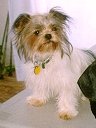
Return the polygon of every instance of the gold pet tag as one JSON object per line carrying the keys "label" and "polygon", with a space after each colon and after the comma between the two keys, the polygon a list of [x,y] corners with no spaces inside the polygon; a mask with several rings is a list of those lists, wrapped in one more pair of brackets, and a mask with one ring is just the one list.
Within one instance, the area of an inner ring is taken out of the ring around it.
{"label": "gold pet tag", "polygon": [[34,71],[35,75],[38,75],[41,71],[41,70],[40,66],[35,66]]}

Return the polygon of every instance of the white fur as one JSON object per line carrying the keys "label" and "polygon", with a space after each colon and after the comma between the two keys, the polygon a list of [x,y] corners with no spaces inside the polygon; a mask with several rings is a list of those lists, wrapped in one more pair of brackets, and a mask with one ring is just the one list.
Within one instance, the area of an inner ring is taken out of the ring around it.
{"label": "white fur", "polygon": [[64,54],[63,58],[61,58],[61,54],[58,52],[54,53],[50,62],[45,65],[46,66],[45,69],[41,69],[41,71],[39,75],[35,75],[34,72],[34,64],[33,66],[32,62],[28,62],[25,64],[24,65],[24,69],[26,73],[25,84],[26,82],[26,87],[30,87],[28,88],[32,89],[32,93],[31,97],[27,98],[28,102],[31,102],[33,98],[34,99],[43,100],[45,103],[51,97],[56,96],[57,102],[58,112],[61,113],[65,113],[65,116],[69,114],[69,116],[73,117],[77,115],[78,113],[78,105],[81,94],[81,92],[78,85],[77,86],[77,82],[80,76],[87,67],[87,66],[91,64],[93,60],[90,56],[81,50],[77,49],[73,49],[73,51],[70,57],[68,55]]}

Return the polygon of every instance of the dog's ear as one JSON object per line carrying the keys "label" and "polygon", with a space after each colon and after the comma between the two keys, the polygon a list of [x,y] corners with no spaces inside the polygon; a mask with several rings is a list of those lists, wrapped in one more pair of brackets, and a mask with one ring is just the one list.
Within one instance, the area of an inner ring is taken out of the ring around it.
{"label": "dog's ear", "polygon": [[69,21],[71,17],[70,17],[61,11],[60,8],[54,7],[56,8],[52,8],[49,12],[49,15],[50,13],[52,17],[59,22],[63,24],[66,22],[64,21]]}
{"label": "dog's ear", "polygon": [[18,33],[22,32],[22,31],[26,25],[27,25],[31,18],[32,17],[28,14],[23,14],[19,15],[19,16],[15,21],[12,27],[13,32],[18,34]]}

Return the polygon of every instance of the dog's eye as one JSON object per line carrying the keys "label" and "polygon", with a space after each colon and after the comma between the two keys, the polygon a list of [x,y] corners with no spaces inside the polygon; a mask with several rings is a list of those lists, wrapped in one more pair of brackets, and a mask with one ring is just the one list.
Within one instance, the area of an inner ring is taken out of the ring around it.
{"label": "dog's eye", "polygon": [[38,30],[37,30],[33,33],[36,35],[37,35],[41,32]]}
{"label": "dog's eye", "polygon": [[52,28],[52,31],[57,31],[57,29],[54,25]]}

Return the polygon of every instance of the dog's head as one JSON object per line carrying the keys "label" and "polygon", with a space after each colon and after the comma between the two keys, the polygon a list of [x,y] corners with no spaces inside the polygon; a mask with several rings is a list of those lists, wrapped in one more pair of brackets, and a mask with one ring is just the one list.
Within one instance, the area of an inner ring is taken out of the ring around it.
{"label": "dog's head", "polygon": [[18,51],[19,54],[24,56],[26,60],[30,59],[32,60],[34,53],[38,53],[43,55],[46,54],[52,54],[56,51],[60,51],[62,57],[64,53],[65,53],[69,55],[71,50],[70,49],[71,44],[69,42],[67,38],[66,30],[67,22],[70,19],[69,16],[68,16],[62,12],[57,10],[54,8],[50,10],[49,13],[42,15],[41,14],[30,16],[32,15],[26,14],[22,14],[17,18],[12,27],[15,34],[16,40],[16,44]]}

